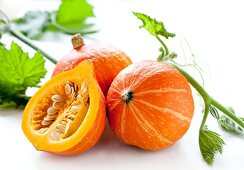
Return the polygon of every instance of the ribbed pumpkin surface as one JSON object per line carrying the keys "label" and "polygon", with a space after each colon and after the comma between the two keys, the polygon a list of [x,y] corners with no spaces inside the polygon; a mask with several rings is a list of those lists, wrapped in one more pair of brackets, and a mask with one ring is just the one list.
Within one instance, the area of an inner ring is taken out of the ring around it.
{"label": "ribbed pumpkin surface", "polygon": [[167,64],[151,61],[145,61],[133,64],[120,72],[114,80],[108,92],[106,100],[108,111],[108,118],[110,126],[115,133],[123,142],[140,147],[146,150],[158,150],[172,145],[184,135],[188,129],[194,112],[194,105],[192,93],[188,81],[177,70]]}

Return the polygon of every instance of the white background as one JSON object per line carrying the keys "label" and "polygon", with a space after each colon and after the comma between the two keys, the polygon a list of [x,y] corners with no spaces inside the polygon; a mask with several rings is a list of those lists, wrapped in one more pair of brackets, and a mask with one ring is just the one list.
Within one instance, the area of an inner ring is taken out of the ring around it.
{"label": "white background", "polygon": [[[197,62],[202,66],[205,79],[205,87],[213,97],[214,96],[225,105],[234,107],[236,112],[239,116],[244,117],[244,107],[243,103],[244,89],[244,69],[243,65],[244,61],[244,56],[243,52],[244,46],[244,13],[242,1],[234,0],[206,0],[202,1],[198,0],[171,0],[167,1],[161,0],[94,0],[90,1],[94,6],[97,17],[96,22],[98,27],[101,31],[97,34],[87,37],[87,42],[95,40],[111,44],[120,48],[126,52],[135,61],[146,59],[155,60],[158,54],[159,43],[144,31],[138,28],[140,22],[132,15],[131,11],[138,11],[143,12],[163,21],[169,31],[175,32],[178,36],[173,40],[168,41],[169,47],[179,54],[179,58],[184,56],[180,43],[180,40],[184,46],[185,56],[190,57],[189,48],[185,45],[183,37],[185,37],[190,44],[197,58]],[[24,136],[21,129],[21,119],[23,110],[0,110],[0,170],[17,169],[33,170],[70,169],[107,170],[111,169],[132,170],[162,169],[171,170],[177,169],[186,170],[196,169],[237,170],[243,169],[244,153],[244,138],[240,138],[232,136],[220,131],[215,121],[210,116],[207,122],[211,130],[215,130],[220,133],[225,140],[226,144],[223,155],[217,155],[214,165],[211,169],[202,159],[198,145],[198,131],[202,116],[202,107],[198,97],[195,94],[195,114],[190,129],[182,139],[171,147],[162,151],[151,152],[142,150],[122,144],[114,136],[108,126],[105,130],[105,132],[100,141],[94,148],[84,154],[72,157],[66,157],[58,156],[42,152],[37,152]],[[30,9],[55,9],[59,1],[8,1],[0,0],[0,8],[5,10],[11,18]],[[40,47],[58,59],[70,51],[71,47],[69,36],[51,36],[48,33],[41,42],[34,42]],[[4,36],[2,41],[9,45],[13,40],[19,43],[27,51],[33,54],[33,50],[9,36]],[[47,62],[46,67],[49,72],[43,82],[47,81],[50,77],[53,67],[51,63]],[[196,72],[192,72],[196,77],[200,80]],[[28,92],[33,94],[33,89]]]}

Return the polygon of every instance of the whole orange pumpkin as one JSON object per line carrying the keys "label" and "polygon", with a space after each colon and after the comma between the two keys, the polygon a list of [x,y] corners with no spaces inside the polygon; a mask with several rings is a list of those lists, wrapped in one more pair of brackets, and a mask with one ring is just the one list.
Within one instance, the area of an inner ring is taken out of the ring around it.
{"label": "whole orange pumpkin", "polygon": [[130,65],[119,73],[112,83],[107,95],[106,100],[108,111],[107,116],[108,114],[109,125],[118,137],[120,139],[127,144],[134,145],[146,150],[159,150],[172,145],[184,135],[188,129],[194,112],[194,103],[192,93],[189,84],[183,75],[182,75],[174,68],[164,63],[149,61],[143,61]]}
{"label": "whole orange pumpkin", "polygon": [[57,63],[53,73],[53,77],[54,76],[64,71],[66,71],[71,69],[75,67],[82,61],[86,59],[91,59],[94,65],[96,77],[101,88],[105,96],[111,84],[111,83],[117,74],[124,68],[132,63],[130,58],[122,51],[114,47],[107,45],[98,43],[84,44],[82,37],[78,34],[79,35],[75,35],[72,39],[73,46],[74,48],[70,53],[65,56]]}

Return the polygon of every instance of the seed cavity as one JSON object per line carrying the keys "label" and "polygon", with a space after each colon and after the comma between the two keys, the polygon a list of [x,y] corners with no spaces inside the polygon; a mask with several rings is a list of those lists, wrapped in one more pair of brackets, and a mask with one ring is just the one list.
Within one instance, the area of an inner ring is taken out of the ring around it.
{"label": "seed cavity", "polygon": [[65,115],[62,120],[59,121],[56,126],[50,134],[49,139],[54,142],[55,142],[68,137],[72,135],[78,128],[82,122],[88,110],[89,104],[89,102],[88,87],[86,83],[82,83],[80,86],[80,90],[77,84],[69,82],[66,82],[65,87],[65,93],[69,95],[74,97],[73,100],[68,107],[65,108],[63,114]]}
{"label": "seed cavity", "polygon": [[41,123],[42,126],[47,127],[49,126],[54,122],[58,115],[58,112],[62,109],[63,109],[66,103],[65,101],[65,97],[57,94],[54,95],[52,95],[51,99],[52,103],[53,101],[52,106],[50,106],[47,110],[47,114],[43,119]]}
{"label": "seed cavity", "polygon": [[66,81],[65,86],[65,94],[68,95],[76,96],[77,93],[79,89],[78,90],[78,85],[75,83],[69,82],[71,81]]}
{"label": "seed cavity", "polygon": [[[84,82],[80,84],[74,83],[76,82],[66,81],[58,86],[61,86],[61,90],[50,90],[50,94],[46,95],[49,96],[44,98],[40,102],[34,109],[32,119],[32,123],[34,130],[41,134],[45,134],[45,133],[49,134],[49,139],[54,142],[68,137],[72,135],[79,127],[83,121],[85,117],[89,107],[89,102],[88,85]],[[47,133],[51,126],[55,121],[55,124],[50,133]],[[58,119],[59,114],[62,118]]]}

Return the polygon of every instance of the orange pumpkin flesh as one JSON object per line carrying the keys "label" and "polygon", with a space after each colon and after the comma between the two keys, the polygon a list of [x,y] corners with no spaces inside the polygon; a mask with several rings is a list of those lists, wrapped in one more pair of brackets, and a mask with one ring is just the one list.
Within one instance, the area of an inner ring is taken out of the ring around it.
{"label": "orange pumpkin flesh", "polygon": [[191,89],[186,79],[175,69],[167,64],[150,61],[144,61],[142,62],[136,63],[129,66],[120,72],[114,80],[108,92],[106,100],[108,111],[107,116],[108,114],[109,125],[118,137],[120,139],[127,144],[134,145],[146,150],[159,150],[172,145],[184,135],[188,129],[194,112],[194,104]]}
{"label": "orange pumpkin flesh", "polygon": [[73,37],[72,41],[74,48],[69,54],[65,56],[57,63],[53,73],[53,77],[54,76],[64,71],[70,70],[71,69],[75,67],[82,61],[86,59],[91,59],[93,62],[95,69],[95,71],[96,77],[101,88],[105,96],[110,86],[110,85],[117,74],[123,69],[132,63],[130,59],[125,53],[118,49],[111,46],[97,43],[85,44],[84,44],[83,40],[80,35],[77,35]]}
{"label": "orange pumpkin flesh", "polygon": [[39,90],[30,100],[25,108],[22,123],[23,132],[36,149],[49,152],[65,155],[72,155],[84,152],[97,143],[104,129],[105,123],[105,106],[104,97],[95,77],[93,65],[91,61],[85,60],[79,64],[76,68],[60,74],[49,81],[43,86]]}

